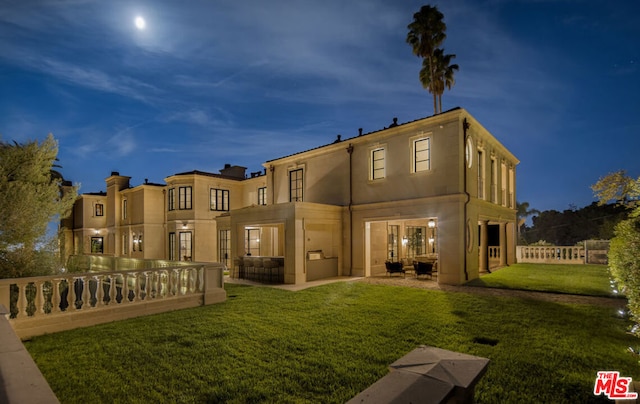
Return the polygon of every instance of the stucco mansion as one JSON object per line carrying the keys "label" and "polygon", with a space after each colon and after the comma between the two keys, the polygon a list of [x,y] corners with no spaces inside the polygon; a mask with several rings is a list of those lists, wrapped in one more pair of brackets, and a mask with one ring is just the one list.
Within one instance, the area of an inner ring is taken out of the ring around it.
{"label": "stucco mansion", "polygon": [[265,162],[263,171],[246,174],[246,168],[225,164],[218,174],[199,171],[178,173],[165,178],[165,184],[145,183],[131,187],[130,177],[114,172],[106,179],[106,193],[81,194],[75,203],[72,216],[62,222],[65,255],[89,254],[133,258],[223,262],[234,272],[241,257],[273,257],[283,261],[280,282],[295,284],[332,276],[373,276],[386,274],[385,262],[407,262],[423,259],[437,260],[437,281],[446,284],[460,284],[477,277],[492,266],[504,266],[515,262],[516,222],[516,157],[464,109],[458,108],[440,114],[402,124],[393,121],[388,128],[335,141],[323,146]]}

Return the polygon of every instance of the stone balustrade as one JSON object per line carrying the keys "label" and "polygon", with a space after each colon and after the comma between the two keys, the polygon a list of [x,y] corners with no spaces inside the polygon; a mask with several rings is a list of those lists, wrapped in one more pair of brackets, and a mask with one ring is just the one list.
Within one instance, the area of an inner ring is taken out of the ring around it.
{"label": "stone balustrade", "polygon": [[570,246],[516,246],[516,258],[518,263],[535,263],[558,264],[585,264],[584,255],[585,257],[584,247]]}
{"label": "stone balustrade", "polygon": [[224,301],[227,297],[223,287],[223,272],[226,267],[222,264],[192,264],[194,265],[163,268],[85,273],[71,273],[49,276],[0,280],[0,303],[10,308],[10,321],[17,335],[24,339],[32,336],[140,316]]}

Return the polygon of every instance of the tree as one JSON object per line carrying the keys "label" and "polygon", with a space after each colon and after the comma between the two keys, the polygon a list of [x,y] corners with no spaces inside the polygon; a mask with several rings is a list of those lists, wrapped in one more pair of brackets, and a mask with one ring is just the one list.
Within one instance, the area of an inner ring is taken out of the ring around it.
{"label": "tree", "polygon": [[[413,21],[407,27],[409,31],[407,35],[406,42],[412,46],[413,53],[417,56],[423,58],[423,68],[429,73],[423,75],[428,77],[423,80],[422,75],[424,74],[420,73],[420,80],[423,84],[433,96],[434,108],[434,114],[438,114],[437,103],[437,94],[435,90],[436,74],[436,63],[434,55],[435,51],[442,43],[446,37],[446,25],[443,20],[444,16],[435,6],[426,5],[413,15]],[[424,83],[428,83],[426,87]]]}
{"label": "tree", "polygon": [[459,66],[456,64],[451,64],[451,60],[455,58],[456,54],[444,54],[444,49],[436,49],[434,52],[434,59],[435,63],[434,74],[435,80],[434,85],[434,89],[438,99],[438,112],[442,113],[442,96],[445,90],[445,88],[450,90],[455,83],[454,72],[459,70]]}
{"label": "tree", "polygon": [[525,224],[527,217],[541,213],[536,209],[529,209],[530,204],[527,202],[516,202],[517,227],[518,231],[518,241],[521,237],[521,227]]}
{"label": "tree", "polygon": [[56,250],[56,243],[47,234],[47,225],[57,217],[67,217],[71,211],[76,195],[76,187],[70,187],[63,193],[64,180],[58,171],[54,170],[58,149],[57,143],[51,134],[41,143],[31,141],[23,144],[0,141],[0,278],[27,276],[51,272]]}
{"label": "tree", "polygon": [[637,200],[640,195],[640,178],[634,179],[626,174],[626,170],[619,170],[602,177],[591,187],[600,204],[604,204],[612,200],[619,204],[628,206],[631,201]]}
{"label": "tree", "polygon": [[[602,204],[606,203],[611,200],[615,200],[620,204],[633,209],[627,218],[616,225],[615,230],[615,236],[611,241],[608,257],[611,274],[614,279],[627,298],[629,311],[636,324],[640,324],[640,207],[637,203],[640,192],[640,178],[634,179],[626,175],[625,170],[620,170],[599,179],[597,183],[593,185],[592,189]],[[633,331],[636,336],[640,336],[640,330],[636,326]]]}

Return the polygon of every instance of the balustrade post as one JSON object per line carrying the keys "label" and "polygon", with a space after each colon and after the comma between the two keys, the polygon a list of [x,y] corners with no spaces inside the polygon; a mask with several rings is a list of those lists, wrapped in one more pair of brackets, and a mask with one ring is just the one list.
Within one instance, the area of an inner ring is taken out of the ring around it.
{"label": "balustrade post", "polygon": [[21,317],[24,318],[28,317],[27,309],[28,301],[26,294],[26,288],[29,283],[18,283],[17,285],[19,293],[19,296],[17,305],[18,313],[17,317]]}
{"label": "balustrade post", "polygon": [[52,282],[52,313],[56,313],[61,312],[60,304],[61,304],[60,286],[61,280],[59,279],[53,279]]}
{"label": "balustrade post", "polygon": [[102,282],[102,276],[98,275],[97,275],[93,277],[96,283],[96,289],[95,294],[96,302],[94,308],[104,305],[104,294]]}
{"label": "balustrade post", "polygon": [[90,292],[89,277],[85,276],[81,277],[83,287],[82,298],[82,304],[81,309],[84,310],[88,309],[90,306],[90,300],[91,296]]}
{"label": "balustrade post", "polygon": [[133,275],[134,286],[133,291],[134,293],[133,302],[139,302],[140,300],[140,290],[139,273],[135,272],[131,275]]}
{"label": "balustrade post", "polygon": [[117,277],[112,274],[108,276],[110,280],[109,291],[109,300],[108,304],[112,305],[117,303],[116,298],[117,294],[116,289],[116,278]]}
{"label": "balustrade post", "polygon": [[122,303],[125,303],[125,299],[128,304],[129,287],[128,282],[128,273],[124,273],[122,276],[123,280],[122,293]]}
{"label": "balustrade post", "polygon": [[43,288],[43,282],[32,282],[35,289],[34,304],[34,311],[32,315],[35,317],[44,314],[44,300],[42,286]]}
{"label": "balustrade post", "polygon": [[70,278],[66,278],[68,286],[68,303],[67,310],[72,311],[73,311],[77,310],[76,303],[75,277],[68,277]]}

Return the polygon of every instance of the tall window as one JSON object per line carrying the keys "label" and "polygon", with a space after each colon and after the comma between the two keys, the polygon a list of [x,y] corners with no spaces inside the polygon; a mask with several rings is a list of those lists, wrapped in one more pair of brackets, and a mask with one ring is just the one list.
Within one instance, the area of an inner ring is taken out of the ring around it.
{"label": "tall window", "polygon": [[507,184],[508,179],[507,174],[507,167],[505,163],[501,163],[501,198],[502,204],[503,206],[507,206],[507,188],[508,182]]}
{"label": "tall window", "polygon": [[219,211],[229,211],[229,190],[215,189],[210,189],[210,210]]}
{"label": "tall window", "polygon": [[398,243],[399,225],[388,225],[388,252],[387,259],[392,262],[396,262],[399,260],[398,247]]}
{"label": "tall window", "polygon": [[175,210],[175,190],[176,189],[172,188],[168,190],[168,210],[170,211]]}
{"label": "tall window", "polygon": [[492,158],[491,161],[490,173],[491,177],[490,179],[491,183],[491,202],[496,203],[497,203],[497,174],[498,176],[497,167],[497,163],[495,158]]}
{"label": "tall window", "polygon": [[143,237],[141,233],[138,237],[138,251],[143,251]]}
{"label": "tall window", "polygon": [[485,198],[484,189],[484,164],[483,151],[479,150],[478,151],[478,165],[477,163],[478,169],[478,197],[479,199],[483,199]]}
{"label": "tall window", "polygon": [[256,256],[260,256],[260,229],[245,229],[245,250],[248,255]]}
{"label": "tall window", "polygon": [[94,254],[102,254],[103,252],[103,237],[91,237],[91,253]]}
{"label": "tall window", "polygon": [[175,260],[176,244],[176,236],[174,232],[170,232],[169,235],[169,244],[168,248],[169,256],[169,260]]}
{"label": "tall window", "polygon": [[127,219],[127,201],[128,200],[124,199],[122,205],[122,216],[123,220]]}
{"label": "tall window", "polygon": [[265,187],[261,187],[259,188],[258,189],[258,205],[265,205],[267,204],[266,199],[266,194],[267,188]]}
{"label": "tall window", "polygon": [[303,169],[301,168],[299,169],[293,170],[289,172],[290,178],[290,201],[303,201]]}
{"label": "tall window", "polygon": [[95,216],[103,216],[104,214],[104,205],[100,203],[96,203],[95,206]]}
{"label": "tall window", "polygon": [[219,262],[221,262],[227,266],[229,266],[230,262],[231,249],[230,236],[230,230],[219,230]]}
{"label": "tall window", "polygon": [[123,243],[122,247],[122,251],[123,255],[127,255],[129,252],[129,238],[127,233],[123,234],[122,243]]}
{"label": "tall window", "polygon": [[188,186],[186,187],[179,187],[179,209],[182,210],[188,209],[192,209],[192,187]]}
{"label": "tall window", "polygon": [[371,151],[371,174],[370,178],[373,180],[385,178],[385,148],[378,148]]}
{"label": "tall window", "polygon": [[509,199],[509,207],[511,208],[515,207],[515,172],[513,168],[509,168],[509,182],[510,186]]}
{"label": "tall window", "polygon": [[431,166],[430,151],[430,139],[431,138],[427,137],[414,140],[413,143],[414,154],[413,158],[414,164],[413,171],[417,172],[430,170]]}
{"label": "tall window", "polygon": [[411,258],[419,256],[424,255],[426,251],[426,227],[422,226],[407,226],[406,230],[406,234],[407,256]]}
{"label": "tall window", "polygon": [[179,232],[180,242],[180,247],[179,254],[180,252],[179,261],[192,261],[192,232]]}

